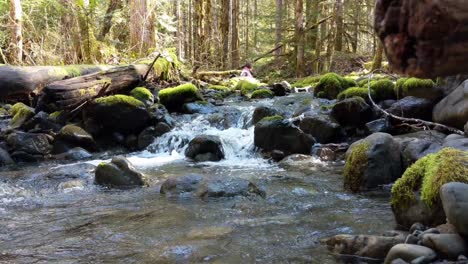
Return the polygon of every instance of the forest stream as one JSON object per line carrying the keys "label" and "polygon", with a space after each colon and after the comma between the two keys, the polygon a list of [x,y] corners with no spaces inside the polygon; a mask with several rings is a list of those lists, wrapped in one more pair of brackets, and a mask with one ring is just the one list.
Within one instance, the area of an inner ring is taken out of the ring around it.
{"label": "forest stream", "polygon": [[[4,168],[0,173],[0,218],[1,226],[0,237],[2,252],[0,263],[47,263],[51,262],[70,263],[306,263],[335,263],[336,259],[319,240],[338,234],[379,234],[395,226],[388,198],[381,194],[376,197],[349,193],[343,189],[343,162],[325,162],[313,157],[301,165],[289,166],[283,162],[271,163],[256,152],[253,145],[254,127],[251,123],[253,109],[258,105],[283,105],[286,112],[291,103],[313,97],[307,93],[259,101],[244,101],[228,100],[212,114],[174,116],[176,125],[172,131],[156,139],[145,151],[131,153],[125,156],[149,178],[149,187],[126,190],[105,189],[94,184],[94,168],[102,159],[69,164],[51,162]],[[264,198],[259,196],[242,196],[201,199],[193,196],[167,196],[160,193],[161,184],[169,177],[188,175],[197,174],[204,177],[243,178],[255,183],[266,194]],[[221,162],[208,162],[194,163],[186,159],[183,153],[191,139],[200,134],[218,136],[221,140],[226,156]],[[318,99],[311,99],[312,111],[318,108]],[[103,160],[113,153],[102,153]]]}

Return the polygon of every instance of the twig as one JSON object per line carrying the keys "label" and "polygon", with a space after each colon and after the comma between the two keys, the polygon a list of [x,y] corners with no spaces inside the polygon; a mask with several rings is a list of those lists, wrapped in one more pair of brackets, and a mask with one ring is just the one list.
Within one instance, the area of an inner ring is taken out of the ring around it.
{"label": "twig", "polygon": [[153,61],[150,66],[150,67],[144,76],[142,80],[142,82],[145,82],[147,79],[149,74],[157,60],[161,57],[161,53],[158,53],[158,54]]}
{"label": "twig", "polygon": [[422,130],[430,129],[430,127],[437,128],[441,128],[453,133],[463,135],[465,133],[455,128],[451,127],[438,123],[423,120],[414,118],[406,118],[394,115],[386,111],[376,104],[373,99],[371,95],[371,91],[370,84],[373,77],[376,72],[383,73],[395,79],[397,79],[396,75],[391,75],[380,69],[376,69],[369,74],[368,81],[368,97],[370,101],[374,107],[385,115],[400,121],[405,122],[414,123],[417,125],[412,125],[405,123],[405,125],[418,129],[424,129]]}

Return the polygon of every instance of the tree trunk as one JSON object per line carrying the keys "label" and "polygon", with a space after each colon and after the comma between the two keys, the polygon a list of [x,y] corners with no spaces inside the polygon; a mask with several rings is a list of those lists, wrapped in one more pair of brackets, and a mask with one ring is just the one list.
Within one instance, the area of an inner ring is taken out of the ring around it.
{"label": "tree trunk", "polygon": [[22,9],[20,0],[10,0],[10,17],[12,21],[11,29],[10,58],[10,62],[17,64],[22,64],[23,51],[22,30]]}
{"label": "tree trunk", "polygon": [[231,68],[236,69],[241,66],[240,65],[240,60],[239,39],[239,34],[238,30],[239,22],[239,0],[232,0],[232,32],[231,43],[232,59],[232,63]]}
{"label": "tree trunk", "polygon": [[229,22],[230,4],[230,0],[222,0],[222,17],[220,25],[220,30],[222,39],[223,51],[222,61],[223,69],[227,69],[229,64]]}
{"label": "tree trunk", "polygon": [[37,109],[42,110],[55,111],[65,109],[72,109],[91,99],[110,93],[134,87],[139,84],[141,78],[149,69],[150,65],[131,65],[112,68],[112,69],[78,77],[51,83],[45,87],[38,102]]}
{"label": "tree trunk", "polygon": [[336,32],[337,34],[336,28],[337,18],[336,13],[338,9],[339,3],[340,5],[341,0],[335,0],[333,11],[334,16],[331,25],[329,34],[329,38],[327,44],[326,56],[324,65],[323,70],[323,72],[327,72],[331,71],[332,67],[333,60],[335,48],[335,44]]}
{"label": "tree trunk", "polygon": [[432,77],[453,75],[461,73],[468,73],[468,61],[465,57],[468,53],[468,6],[466,0],[428,0],[422,1],[400,0],[378,0],[376,4],[375,17],[375,29],[383,43],[390,64],[393,70],[408,75],[420,77]]}
{"label": "tree trunk", "polygon": [[19,99],[28,99],[29,95],[39,94],[39,93],[43,87],[52,82],[82,75],[93,73],[111,68],[110,66],[77,65],[70,65],[68,66],[40,66],[22,67],[0,66],[0,100]]}
{"label": "tree trunk", "polygon": [[371,71],[373,71],[377,69],[380,69],[382,65],[383,50],[383,46],[380,40],[377,41],[377,46],[372,66]]}
{"label": "tree trunk", "polygon": [[[283,12],[283,0],[276,0],[276,35],[275,46],[279,46],[281,44],[282,40],[282,32]],[[282,53],[282,49],[278,49],[275,53],[278,59],[279,57]]]}
{"label": "tree trunk", "polygon": [[112,20],[115,12],[120,9],[122,8],[122,0],[110,0],[109,5],[107,9],[106,14],[104,18],[103,25],[98,39],[101,41],[105,38],[105,36],[109,33],[112,26]]}
{"label": "tree trunk", "polygon": [[153,11],[150,7],[149,9],[147,0],[132,0],[129,5],[130,19],[130,49],[134,52],[139,56],[146,55],[149,49],[154,43],[154,18]]}
{"label": "tree trunk", "polygon": [[335,50],[338,51],[342,51],[343,45],[344,26],[343,15],[343,0],[336,0],[336,29],[335,46]]}
{"label": "tree trunk", "polygon": [[304,75],[305,62],[303,61],[305,60],[304,55],[304,33],[303,4],[303,0],[296,0],[296,5],[295,9],[296,15],[295,34],[296,50],[296,77],[303,77]]}

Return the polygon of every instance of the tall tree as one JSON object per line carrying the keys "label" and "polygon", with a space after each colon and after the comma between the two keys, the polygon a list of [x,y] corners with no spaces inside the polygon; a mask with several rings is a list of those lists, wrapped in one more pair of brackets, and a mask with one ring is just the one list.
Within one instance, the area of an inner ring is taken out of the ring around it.
{"label": "tall tree", "polygon": [[146,54],[149,48],[153,46],[154,42],[154,10],[155,6],[149,6],[148,0],[133,0],[129,1],[130,23],[130,42],[131,50],[138,55],[142,55]]}
{"label": "tall tree", "polygon": [[116,11],[122,8],[122,0],[110,0],[104,19],[100,34],[99,35],[98,39],[102,41],[108,33],[109,33],[112,26],[112,20]]}
{"label": "tall tree", "polygon": [[22,27],[22,9],[20,0],[10,0],[10,8],[11,28],[11,32],[10,55],[10,59],[12,63],[21,64],[23,56],[23,50]]}
{"label": "tall tree", "polygon": [[240,66],[240,60],[239,39],[239,6],[240,8],[239,1],[241,0],[232,0],[232,24],[231,49],[232,55],[231,62],[231,66],[234,70]]}
{"label": "tall tree", "polygon": [[305,60],[304,56],[305,52],[304,37],[304,23],[303,4],[303,0],[296,0],[295,13],[296,22],[295,27],[296,59],[296,77],[303,77],[305,70]]}
{"label": "tall tree", "polygon": [[[277,47],[281,44],[282,40],[283,29],[283,0],[276,0],[276,28],[275,33],[276,31],[275,46]],[[277,57],[281,56],[282,52],[282,49],[278,49],[275,53]]]}
{"label": "tall tree", "polygon": [[226,69],[229,67],[229,30],[230,4],[230,0],[222,0],[221,5],[221,10],[222,18],[220,22],[220,29],[222,41],[223,50],[222,63],[223,68]]}
{"label": "tall tree", "polygon": [[94,63],[94,57],[96,49],[96,38],[94,32],[94,25],[91,17],[94,10],[95,2],[92,2],[92,6],[89,0],[75,0],[78,8],[78,23],[80,31],[82,60],[86,63]]}
{"label": "tall tree", "polygon": [[335,46],[335,50],[338,51],[342,51],[343,45],[344,26],[343,9],[343,0],[337,0],[336,3],[336,9],[335,13],[336,19],[335,17],[336,25],[336,29]]}
{"label": "tall tree", "polygon": [[377,40],[377,46],[376,51],[374,56],[371,70],[373,71],[382,67],[383,52],[384,48],[382,42],[379,40]]}

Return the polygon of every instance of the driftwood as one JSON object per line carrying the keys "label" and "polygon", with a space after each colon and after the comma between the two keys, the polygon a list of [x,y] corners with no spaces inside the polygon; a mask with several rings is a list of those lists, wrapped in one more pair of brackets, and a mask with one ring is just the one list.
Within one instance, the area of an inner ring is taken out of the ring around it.
{"label": "driftwood", "polygon": [[383,43],[391,68],[395,71],[408,75],[420,77],[437,77],[468,73],[468,5],[467,0],[427,0],[423,1],[405,0],[377,0],[375,15],[375,29]]}
{"label": "driftwood", "polygon": [[44,109],[53,110],[71,109],[79,106],[94,98],[102,96],[106,94],[123,90],[137,86],[148,71],[151,66],[140,63],[139,65],[133,65],[116,67],[108,70],[65,80],[53,82],[45,87],[40,96],[37,107],[40,110]]}
{"label": "driftwood", "polygon": [[31,95],[38,95],[46,85],[52,82],[65,79],[88,74],[109,69],[113,66],[85,65],[53,66],[37,66],[21,67],[2,65],[4,66],[0,66],[0,100],[17,99],[27,99]]}

